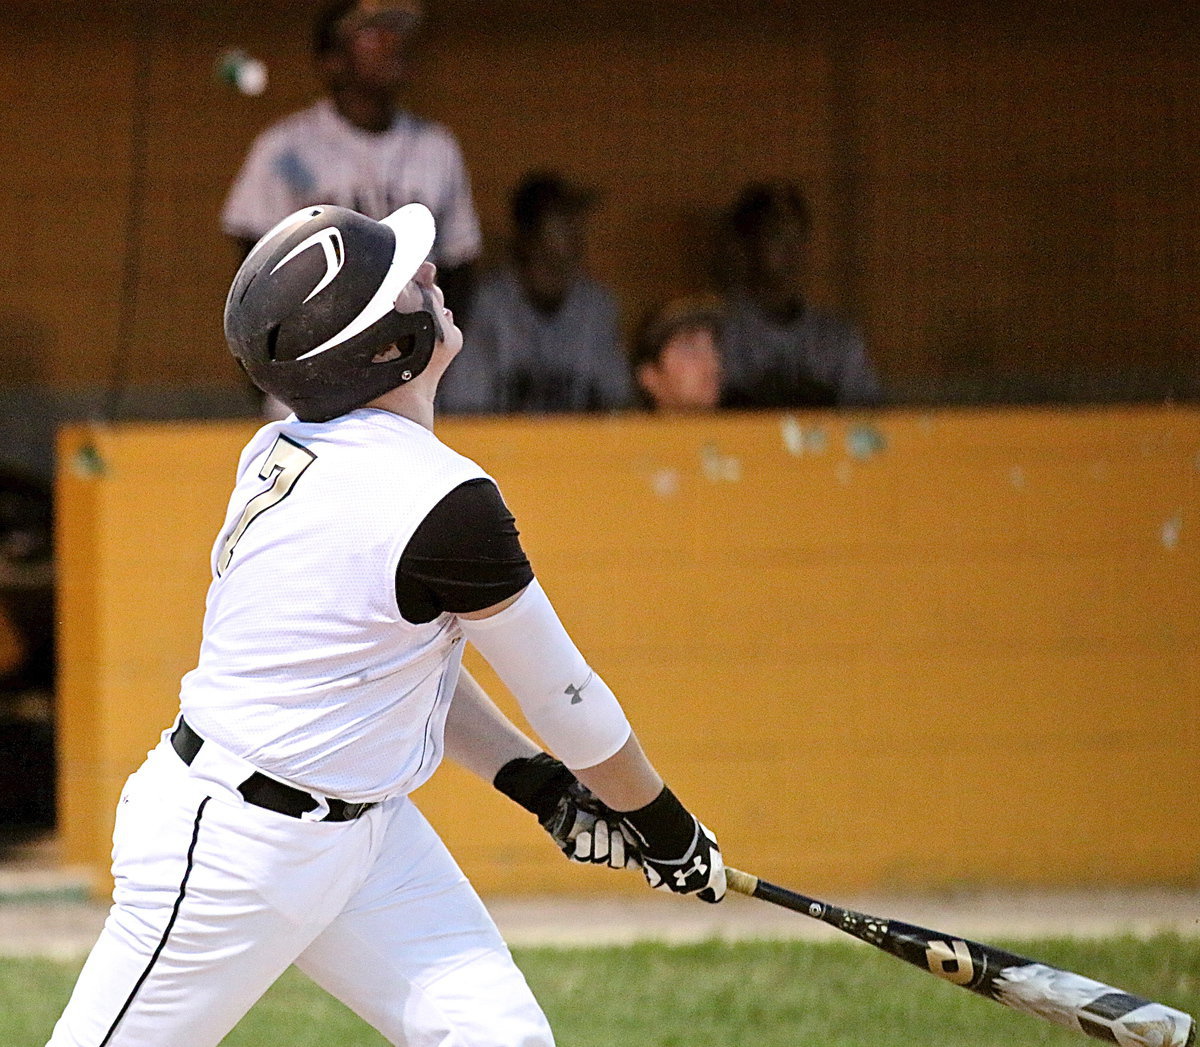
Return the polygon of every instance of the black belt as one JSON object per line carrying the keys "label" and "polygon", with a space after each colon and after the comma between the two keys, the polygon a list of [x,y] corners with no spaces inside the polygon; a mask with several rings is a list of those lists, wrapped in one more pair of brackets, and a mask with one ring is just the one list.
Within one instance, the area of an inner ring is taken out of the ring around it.
{"label": "black belt", "polygon": [[[321,801],[312,794],[256,772],[238,786],[238,790],[248,803],[288,816],[297,818],[320,807]],[[181,717],[170,738],[173,748],[186,765],[191,765],[205,742]],[[325,798],[323,802],[328,806],[329,813],[319,820],[337,822],[356,819],[376,804],[370,802],[362,803],[351,803],[335,798]]]}

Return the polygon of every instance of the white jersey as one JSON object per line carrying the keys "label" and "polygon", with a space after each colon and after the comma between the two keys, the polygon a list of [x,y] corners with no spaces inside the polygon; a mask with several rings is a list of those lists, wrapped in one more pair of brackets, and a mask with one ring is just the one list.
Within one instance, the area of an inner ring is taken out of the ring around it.
{"label": "white jersey", "polygon": [[374,801],[413,790],[429,778],[441,759],[445,720],[460,668],[462,639],[457,619],[448,613],[420,626],[406,622],[398,610],[395,583],[399,559],[419,523],[446,494],[467,480],[487,476],[475,463],[451,450],[423,426],[386,411],[364,408],[325,423],[275,422],[262,427],[243,451],[225,522],[215,544],[199,663],[181,682],[181,707],[185,719],[200,734],[268,773],[309,790],[355,802]]}
{"label": "white jersey", "polygon": [[435,216],[438,234],[433,261],[447,267],[472,261],[481,253],[482,235],[460,146],[449,128],[401,111],[388,130],[377,133],[362,130],[343,118],[329,99],[322,99],[312,106],[288,116],[267,128],[255,139],[224,203],[221,226],[227,234],[255,241],[283,218],[299,209],[316,203],[347,207],[379,221],[407,203],[424,203]]}

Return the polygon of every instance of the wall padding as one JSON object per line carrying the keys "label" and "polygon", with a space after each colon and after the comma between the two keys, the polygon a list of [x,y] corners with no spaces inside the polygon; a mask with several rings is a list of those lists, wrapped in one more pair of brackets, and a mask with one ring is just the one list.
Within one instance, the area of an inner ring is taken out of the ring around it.
{"label": "wall padding", "polygon": [[[580,647],[623,700],[648,750],[678,792],[720,835],[731,863],[821,892],[958,885],[1195,882],[1200,690],[1200,410],[1168,408],[1049,411],[818,413],[664,418],[452,420],[438,426],[444,440],[478,460],[501,484],[535,568]],[[211,545],[249,424],[77,427],[64,432],[59,445],[62,838],[67,861],[88,865],[104,886],[111,812],[122,781],[174,716],[179,676],[194,664]],[[482,891],[638,889],[638,880],[568,865],[529,817],[456,768],[446,767],[416,797]]]}

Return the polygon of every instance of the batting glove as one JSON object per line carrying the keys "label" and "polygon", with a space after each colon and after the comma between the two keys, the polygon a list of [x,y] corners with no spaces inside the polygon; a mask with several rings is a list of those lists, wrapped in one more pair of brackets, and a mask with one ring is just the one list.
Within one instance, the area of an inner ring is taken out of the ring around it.
{"label": "batting glove", "polygon": [[493,783],[497,789],[532,813],[567,857],[572,861],[608,866],[615,869],[641,867],[637,849],[622,831],[622,816],[608,807],[593,794],[558,760],[545,752],[531,757],[514,759],[505,764],[496,775]]}
{"label": "batting glove", "polygon": [[719,902],[726,893],[726,877],[724,864],[715,836],[685,808],[665,785],[658,797],[647,806],[623,815],[623,825],[639,847],[644,874],[651,887],[680,894],[696,894],[702,900],[712,903]]}

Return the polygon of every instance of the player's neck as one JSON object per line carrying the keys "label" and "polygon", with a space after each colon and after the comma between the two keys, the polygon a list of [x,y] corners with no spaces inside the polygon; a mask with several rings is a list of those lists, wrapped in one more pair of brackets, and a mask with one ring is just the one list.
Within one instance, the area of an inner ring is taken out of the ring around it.
{"label": "player's neck", "polygon": [[410,420],[432,431],[434,427],[434,403],[433,390],[426,390],[423,383],[419,385],[420,376],[411,382],[392,390],[369,402],[366,406],[387,411]]}
{"label": "player's neck", "polygon": [[434,403],[440,381],[450,363],[457,354],[459,348],[440,340],[435,345],[432,357],[424,369],[409,381],[389,391],[369,402],[366,406],[382,409],[406,418],[432,431],[434,427],[435,412]]}

